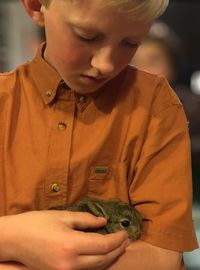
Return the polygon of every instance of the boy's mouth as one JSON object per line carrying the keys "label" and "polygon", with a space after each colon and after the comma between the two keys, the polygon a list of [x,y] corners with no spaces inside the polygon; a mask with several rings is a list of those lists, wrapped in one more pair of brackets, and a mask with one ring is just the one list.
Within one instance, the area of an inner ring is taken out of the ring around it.
{"label": "boy's mouth", "polygon": [[80,77],[81,81],[85,82],[86,83],[102,83],[106,81],[108,79],[103,77],[98,76],[94,77],[96,76],[92,76],[81,74]]}

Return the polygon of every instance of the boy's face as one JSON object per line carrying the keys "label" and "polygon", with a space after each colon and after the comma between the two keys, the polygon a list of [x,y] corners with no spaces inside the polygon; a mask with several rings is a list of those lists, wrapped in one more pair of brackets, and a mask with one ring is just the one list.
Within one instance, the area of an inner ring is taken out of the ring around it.
{"label": "boy's face", "polygon": [[77,92],[82,94],[95,92],[99,88],[108,81],[114,77],[128,65],[136,51],[139,44],[148,31],[150,26],[150,22],[145,24],[127,16],[127,14],[119,12],[116,7],[104,6],[102,4],[105,0],[64,1],[64,0],[59,1],[53,0],[48,10],[42,7],[42,11],[44,15],[46,34],[47,45],[44,54],[46,61],[54,67],[59,73],[68,86]]}

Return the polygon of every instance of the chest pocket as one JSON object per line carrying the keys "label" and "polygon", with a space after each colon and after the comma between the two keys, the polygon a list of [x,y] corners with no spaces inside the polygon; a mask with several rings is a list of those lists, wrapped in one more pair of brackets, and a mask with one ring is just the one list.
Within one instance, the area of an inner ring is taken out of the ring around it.
{"label": "chest pocket", "polygon": [[122,163],[118,163],[109,165],[95,165],[90,167],[89,170],[88,196],[96,197],[104,199],[117,198],[125,201],[129,201],[129,193],[127,177],[128,173],[128,162],[120,162]]}

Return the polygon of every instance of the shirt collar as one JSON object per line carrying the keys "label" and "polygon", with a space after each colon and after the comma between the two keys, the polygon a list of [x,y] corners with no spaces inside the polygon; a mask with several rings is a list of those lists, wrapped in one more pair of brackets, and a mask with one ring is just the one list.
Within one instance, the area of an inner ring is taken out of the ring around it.
{"label": "shirt collar", "polygon": [[35,84],[45,104],[48,104],[52,102],[56,95],[56,94],[58,87],[63,81],[61,77],[56,71],[53,67],[52,67],[43,59],[42,55],[45,48],[46,43],[42,43],[33,59],[30,64],[30,71]]}

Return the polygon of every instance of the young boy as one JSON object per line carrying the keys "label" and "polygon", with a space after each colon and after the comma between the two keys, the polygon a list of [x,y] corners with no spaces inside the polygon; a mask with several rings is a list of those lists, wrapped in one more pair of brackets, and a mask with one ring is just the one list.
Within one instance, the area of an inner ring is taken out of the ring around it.
{"label": "young boy", "polygon": [[[17,68],[16,71],[0,75],[0,190],[0,229],[2,233],[0,240],[0,269],[33,269],[37,270],[118,269],[136,269],[171,270],[180,268],[182,252],[195,249],[197,245],[191,217],[191,179],[189,142],[187,122],[180,102],[163,78],[136,70],[128,65],[155,18],[163,13],[168,3],[166,0],[55,0],[49,1],[21,0],[28,13],[37,24],[46,28],[46,43],[42,44],[33,60]],[[48,211],[49,207],[76,202],[85,195],[106,199],[118,198],[128,202],[136,208],[143,217],[143,233],[141,239],[130,244],[125,231],[103,236],[96,233],[83,233],[81,229],[103,226],[107,220],[83,213]]]}

